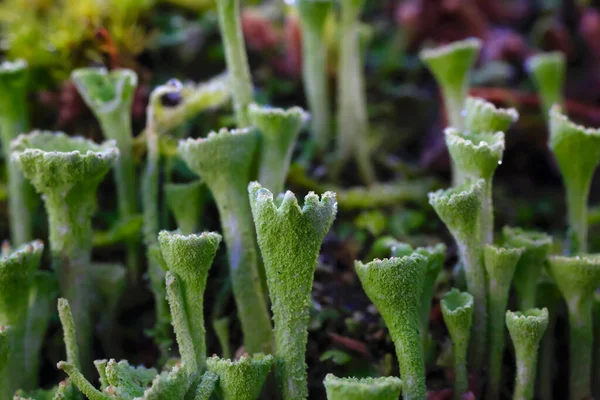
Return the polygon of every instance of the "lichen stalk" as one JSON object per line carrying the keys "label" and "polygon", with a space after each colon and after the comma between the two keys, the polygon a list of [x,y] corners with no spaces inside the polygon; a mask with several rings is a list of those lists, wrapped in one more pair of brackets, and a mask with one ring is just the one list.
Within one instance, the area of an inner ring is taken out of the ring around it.
{"label": "lichen stalk", "polygon": [[451,337],[453,346],[453,350],[455,383],[454,390],[454,399],[459,400],[463,398],[463,394],[468,391],[468,383],[467,354],[471,333],[473,310],[473,298],[469,293],[461,292],[456,289],[452,289],[444,297],[441,302],[442,315]]}
{"label": "lichen stalk", "polygon": [[426,258],[418,254],[413,254],[399,258],[395,257],[381,260],[377,259],[367,264],[356,261],[355,268],[364,290],[381,314],[387,326],[395,346],[400,369],[400,374],[403,384],[403,400],[424,400],[426,396],[425,369],[419,329],[419,315],[420,297],[424,280]]}
{"label": "lichen stalk", "polygon": [[212,193],[219,211],[223,233],[228,253],[231,281],[242,329],[246,351],[251,354],[261,352],[270,352],[272,348],[272,333],[266,298],[261,285],[259,270],[259,257],[256,247],[256,241],[252,221],[252,215],[247,195],[247,188],[258,142],[257,130],[249,129],[228,131],[224,129],[218,133],[212,132],[204,139],[190,139],[180,142],[178,150],[182,158],[206,183]]}
{"label": "lichen stalk", "polygon": [[440,218],[445,224],[454,238],[457,244],[461,261],[464,268],[468,291],[473,295],[475,308],[471,349],[470,353],[473,368],[478,371],[483,367],[487,346],[487,286],[483,262],[483,245],[481,237],[480,214],[485,183],[484,179],[480,179],[472,183],[467,183],[451,189],[443,190],[429,194],[429,201]]}
{"label": "lichen stalk", "polygon": [[488,357],[488,379],[486,399],[498,400],[502,387],[502,364],[505,345],[505,315],[512,279],[519,260],[524,250],[520,248],[500,248],[489,245],[484,248],[484,262],[488,279],[489,334],[490,338]]}
{"label": "lichen stalk", "polygon": [[[109,72],[104,68],[82,68],[72,72],[71,77],[77,89],[100,123],[104,137],[115,141],[121,155],[115,164],[114,171],[117,193],[119,216],[124,219],[132,219],[137,213],[137,188],[135,167],[132,153],[133,137],[131,122],[131,110],[134,94],[138,80],[137,75],[134,71],[126,69],[119,69]],[[129,275],[129,281],[134,284],[137,282],[139,273],[139,244],[131,240],[127,245],[127,263]]]}
{"label": "lichen stalk", "polygon": [[240,14],[240,0],[216,0],[217,6],[219,23],[221,34],[224,45],[227,66],[230,76],[230,83],[238,129],[250,126],[250,121],[248,117],[247,108],[253,100],[253,89],[251,77],[241,25]]}
{"label": "lichen stalk", "polygon": [[27,131],[29,123],[29,115],[27,95],[27,86],[28,64],[22,60],[12,62],[6,61],[0,64],[0,135],[2,143],[3,154],[7,171],[9,221],[11,240],[14,245],[21,245],[33,239],[33,219],[36,203],[35,194],[31,186],[11,160],[10,143],[16,136]]}
{"label": "lichen stalk", "polygon": [[368,140],[369,128],[363,67],[363,54],[361,53],[358,27],[360,14],[365,4],[365,0],[348,0],[341,3],[338,85],[338,107],[337,118],[338,124],[337,143],[338,161],[342,166],[350,156],[354,156],[356,161],[361,179],[368,184],[373,183],[376,178],[374,169],[370,159],[370,153]]}
{"label": "lichen stalk", "polygon": [[506,323],[515,349],[516,361],[516,365],[515,382],[513,396],[513,400],[532,400],[534,397],[535,383],[537,367],[539,345],[547,328],[548,322],[548,312],[546,308],[541,309],[531,309],[524,312],[506,312]]}
{"label": "lichen stalk", "polygon": [[600,257],[595,255],[573,257],[553,256],[549,258],[548,268],[566,302],[569,316],[569,399],[574,400],[591,397],[592,384],[593,352],[593,295],[600,282]]}
{"label": "lichen stalk", "polygon": [[303,68],[302,68],[304,88],[311,114],[311,130],[317,153],[323,153],[327,150],[331,137],[331,109],[327,65],[327,42],[324,35],[325,23],[331,9],[332,4],[330,0],[299,0],[297,6],[299,11],[302,36],[302,52]]}
{"label": "lichen stalk", "polygon": [[275,325],[275,341],[276,373],[278,385],[285,400],[307,399],[308,389],[305,356],[308,334],[310,295],[320,246],[334,219],[337,211],[336,195],[329,191],[320,198],[312,192],[305,197],[304,207],[300,208],[294,194],[288,191],[276,206],[272,193],[254,181],[248,187],[249,196],[259,245],[263,258]]}

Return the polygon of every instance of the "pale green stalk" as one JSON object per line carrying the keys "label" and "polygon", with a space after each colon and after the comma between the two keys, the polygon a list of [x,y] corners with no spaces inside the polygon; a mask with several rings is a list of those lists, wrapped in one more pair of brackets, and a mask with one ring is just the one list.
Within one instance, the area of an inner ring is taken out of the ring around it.
{"label": "pale green stalk", "polygon": [[462,399],[464,393],[468,391],[468,383],[467,354],[471,333],[473,310],[473,298],[469,293],[461,292],[456,289],[452,289],[444,297],[441,302],[442,315],[452,340],[453,347],[452,351],[454,360],[454,373],[455,377],[454,398],[456,400]]}
{"label": "pale green stalk", "polygon": [[312,192],[306,196],[303,208],[299,206],[294,194],[289,191],[275,203],[270,191],[253,182],[248,187],[249,196],[256,229],[258,242],[263,258],[275,325],[275,342],[276,374],[279,388],[284,400],[295,400],[306,399],[308,395],[307,378],[305,356],[308,334],[310,295],[320,247],[325,236],[333,222],[337,211],[337,203],[333,192],[327,192],[320,198]]}
{"label": "pale green stalk", "polygon": [[506,323],[515,349],[516,361],[516,365],[515,382],[513,396],[513,400],[532,400],[534,397],[535,381],[537,366],[539,345],[547,328],[548,322],[548,312],[546,308],[541,309],[531,309],[524,312],[506,312]]}
{"label": "pale green stalk", "polygon": [[337,122],[338,126],[337,141],[338,162],[343,165],[349,157],[354,156],[356,161],[361,179],[366,183],[371,184],[376,180],[375,172],[371,163],[368,139],[369,129],[367,110],[366,89],[364,80],[363,63],[363,55],[360,48],[359,31],[359,18],[366,0],[343,0],[341,4],[338,85],[338,103]]}
{"label": "pale green stalk", "polygon": [[216,0],[221,34],[224,46],[228,71],[230,78],[230,84],[237,124],[237,128],[244,128],[249,126],[250,122],[248,117],[247,108],[253,100],[253,90],[251,76],[241,27],[240,12],[240,0]]}
{"label": "pale green stalk", "polygon": [[[115,165],[114,172],[117,189],[119,216],[123,219],[132,219],[137,213],[137,187],[135,167],[132,153],[133,135],[131,124],[131,109],[135,91],[138,81],[137,75],[134,71],[126,69],[119,69],[109,72],[104,68],[83,68],[72,71],[71,78],[80,94],[100,123],[104,137],[115,141],[121,155]],[[127,263],[130,282],[136,283],[139,275],[139,244],[131,240],[127,245]]]}
{"label": "pale green stalk", "polygon": [[302,36],[303,84],[311,115],[311,129],[317,152],[322,154],[326,151],[331,139],[330,129],[331,121],[331,107],[328,81],[327,60],[327,43],[324,32],[326,19],[332,7],[332,0],[299,0],[296,5],[299,11]]}
{"label": "pale green stalk", "polygon": [[171,183],[164,186],[164,193],[167,204],[175,219],[178,228],[183,234],[188,235],[200,231],[200,217],[208,194],[205,185],[200,180],[187,183]]}
{"label": "pale green stalk", "polygon": [[24,178],[19,168],[15,166],[11,160],[10,142],[18,135],[27,131],[29,123],[29,112],[27,94],[27,85],[28,65],[23,59],[13,62],[6,61],[0,64],[0,135],[2,143],[3,154],[7,172],[9,223],[12,242],[15,245],[21,245],[33,239],[33,220],[36,205],[35,194],[31,186]]}

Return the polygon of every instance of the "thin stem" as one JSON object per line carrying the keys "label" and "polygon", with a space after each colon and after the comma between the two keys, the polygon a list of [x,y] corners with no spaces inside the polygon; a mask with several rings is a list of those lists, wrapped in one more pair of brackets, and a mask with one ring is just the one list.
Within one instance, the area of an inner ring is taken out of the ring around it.
{"label": "thin stem", "polygon": [[515,386],[513,396],[513,400],[532,400],[534,395],[537,355],[536,351],[532,356],[528,348],[526,352],[518,348],[517,347],[516,352],[517,366],[516,364],[517,371],[515,381]]}
{"label": "thin stem", "polygon": [[578,400],[587,398],[591,398],[593,343],[592,308],[591,301],[587,300],[575,305],[569,304],[569,372],[570,374],[569,385],[570,400]]}
{"label": "thin stem", "polygon": [[[114,167],[114,172],[117,189],[117,194],[120,217],[124,219],[132,218],[137,212],[137,190],[135,168],[132,153],[133,136],[129,111],[118,108],[116,111],[99,116],[99,120],[105,137],[115,140],[121,156],[117,160]],[[127,262],[129,273],[130,282],[137,283],[139,271],[139,245],[134,242],[127,243]]]}
{"label": "thin stem", "polygon": [[555,334],[557,317],[555,308],[554,306],[549,314],[549,321],[547,331],[542,340],[540,354],[538,386],[539,398],[543,400],[553,400],[553,394],[554,371],[555,353]]}
{"label": "thin stem", "polygon": [[28,112],[26,94],[24,90],[22,93],[14,93],[9,101],[4,104],[0,118],[0,132],[5,163],[7,171],[9,210],[9,220],[12,245],[21,245],[33,239],[33,220],[35,204],[35,195],[32,187],[25,179],[21,171],[11,161],[10,141],[20,134],[26,132],[28,125]]}
{"label": "thin stem", "polygon": [[583,253],[587,252],[587,248],[588,224],[587,220],[588,206],[587,204],[591,182],[587,181],[582,186],[566,183],[566,189],[568,213],[568,220],[571,233],[571,237],[570,250],[571,254]]}
{"label": "thin stem", "polygon": [[[483,255],[481,242],[478,233],[474,232],[462,241],[458,242],[460,255],[464,267],[467,284],[468,292],[473,295],[474,303],[473,332],[471,336],[471,348],[469,353],[471,358],[471,363],[474,369],[478,371],[483,367],[486,354],[487,332],[487,306],[486,283],[485,273],[483,267]],[[479,223],[475,226],[479,227]]]}
{"label": "thin stem", "polygon": [[328,146],[330,139],[331,114],[327,67],[327,45],[324,35],[324,26],[331,4],[323,1],[300,0],[298,4],[302,34],[303,74],[303,81],[312,119],[312,132],[317,152],[324,153]]}
{"label": "thin stem", "polygon": [[341,8],[340,45],[338,88],[338,151],[339,161],[342,165],[352,153],[355,157],[362,180],[366,183],[371,183],[375,181],[375,174],[370,158],[370,153],[367,141],[369,127],[366,103],[366,94],[362,66],[362,58],[359,39],[358,20],[363,1],[344,1]]}
{"label": "thin stem", "polygon": [[493,203],[493,187],[492,183],[493,177],[485,178],[485,183],[483,193],[481,215],[481,219],[482,239],[484,244],[492,244],[494,235],[494,226]]}
{"label": "thin stem", "polygon": [[508,301],[508,293],[497,293],[490,284],[489,301],[489,330],[490,334],[488,372],[488,382],[486,399],[495,400],[499,398],[502,387],[502,379],[503,359],[505,344],[505,323],[504,319],[506,308]]}
{"label": "thin stem", "polygon": [[217,5],[221,35],[224,43],[225,53],[228,68],[231,78],[231,91],[233,95],[234,106],[238,128],[246,127],[250,125],[247,109],[249,105],[253,100],[253,88],[241,26],[240,17],[240,7],[239,0],[217,0]]}
{"label": "thin stem", "polygon": [[272,335],[270,318],[258,271],[259,260],[254,236],[252,216],[244,182],[239,185],[221,185],[221,190],[213,192],[221,219],[221,224],[229,258],[230,271],[232,286],[244,337],[244,342],[247,352],[251,354],[261,352],[270,353],[272,348]]}
{"label": "thin stem", "polygon": [[468,391],[468,382],[467,359],[467,347],[463,346],[455,345],[453,349],[454,367],[455,383],[454,392],[454,396],[455,400],[459,400],[463,398],[463,394]]}

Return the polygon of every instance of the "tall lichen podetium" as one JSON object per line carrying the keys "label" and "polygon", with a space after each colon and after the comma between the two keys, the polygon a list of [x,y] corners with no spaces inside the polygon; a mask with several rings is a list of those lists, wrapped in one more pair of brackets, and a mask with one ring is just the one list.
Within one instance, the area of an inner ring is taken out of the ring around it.
{"label": "tall lichen podetium", "polygon": [[261,136],[260,145],[260,156],[258,176],[258,180],[264,187],[277,194],[283,192],[285,182],[289,168],[293,151],[298,135],[309,117],[305,111],[298,107],[293,107],[286,110],[277,108],[263,107],[251,104],[248,109],[250,121],[259,131]]}
{"label": "tall lichen podetium", "polygon": [[199,231],[200,218],[203,208],[208,196],[208,191],[204,183],[198,180],[187,183],[175,183],[165,184],[163,189],[167,205],[173,214],[178,228],[183,234],[188,235]]}
{"label": "tall lichen podetium", "polygon": [[585,255],[572,257],[554,256],[550,257],[548,269],[566,302],[569,316],[569,399],[576,400],[591,397],[593,346],[593,309],[594,293],[600,284],[600,255]]}
{"label": "tall lichen podetium", "polygon": [[463,394],[468,391],[467,353],[471,334],[472,318],[474,305],[473,304],[473,297],[468,293],[460,291],[456,289],[452,289],[445,295],[441,301],[441,309],[443,318],[452,340],[453,348],[455,385],[454,390],[454,399],[459,400],[463,398]]}
{"label": "tall lichen podetium", "polygon": [[[133,71],[128,69],[119,69],[109,72],[104,68],[81,68],[73,71],[71,75],[72,81],[85,102],[92,111],[100,123],[104,137],[116,141],[120,156],[114,167],[114,172],[117,189],[119,215],[121,219],[129,220],[137,214],[137,188],[135,166],[132,152],[133,136],[131,121],[131,109],[134,95],[138,80],[137,74]],[[129,275],[129,281],[134,284],[137,282],[139,273],[139,244],[135,240],[127,244],[127,263]]]}
{"label": "tall lichen podetium", "polygon": [[594,172],[600,161],[600,129],[591,129],[571,122],[566,115],[562,114],[560,106],[553,106],[550,112],[550,132],[549,145],[557,161],[565,185],[570,235],[570,245],[571,255],[587,252],[587,246],[588,224],[587,220],[589,191]]}
{"label": "tall lichen podetium", "polygon": [[426,257],[415,253],[400,258],[396,257],[381,260],[377,259],[364,265],[361,261],[355,261],[355,268],[364,290],[381,314],[387,326],[395,346],[400,369],[400,374],[403,384],[403,399],[408,400],[425,400],[426,396],[425,367],[419,329],[419,316],[420,298],[425,276]]}
{"label": "tall lichen podetium", "polygon": [[304,205],[301,209],[293,192],[288,191],[275,203],[271,192],[256,182],[251,182],[248,187],[251,207],[259,245],[264,262],[275,325],[275,340],[276,374],[279,388],[284,400],[293,400],[306,399],[308,395],[307,378],[305,356],[308,334],[310,295],[320,247],[334,220],[337,210],[337,203],[334,192],[325,192],[321,198],[311,192],[305,198]]}
{"label": "tall lichen podetium", "polygon": [[[38,370],[28,370],[27,360],[32,357],[27,338],[28,333],[29,301],[35,289],[35,274],[39,272],[40,262],[44,246],[41,241],[35,241],[23,245],[13,251],[5,242],[2,250],[3,254],[0,258],[0,326],[10,326],[11,330],[7,336],[10,349],[8,360],[9,367],[4,370],[0,369],[0,399],[10,399],[17,389],[23,389],[28,390],[33,388],[37,381]],[[39,354],[33,354],[33,357],[39,357]]]}
{"label": "tall lichen podetium", "polygon": [[[480,40],[475,38],[471,38],[430,49],[420,51],[420,57],[435,78],[441,90],[450,127],[460,130],[465,129],[465,122],[462,114],[469,87],[470,73],[476,60],[482,44]],[[452,164],[452,174],[454,186],[462,183],[464,179]]]}
{"label": "tall lichen podetium", "polygon": [[21,59],[13,62],[5,61],[0,64],[0,137],[2,142],[3,154],[7,171],[9,210],[9,220],[11,237],[13,245],[21,245],[33,239],[33,222],[34,210],[36,205],[35,194],[31,186],[24,178],[20,170],[12,164],[10,154],[10,142],[18,135],[27,131],[29,123],[29,114],[27,94],[28,78],[28,64]]}
{"label": "tall lichen podetium", "polygon": [[563,53],[557,51],[539,54],[529,57],[526,61],[526,67],[537,88],[540,96],[541,106],[544,118],[548,118],[549,112],[553,105],[563,105],[563,94],[565,77],[566,63],[565,57]]}
{"label": "tall lichen podetium", "polygon": [[402,388],[402,382],[398,377],[364,378],[339,378],[331,374],[327,374],[324,380],[324,384],[327,395],[327,400],[397,400],[401,394]]}
{"label": "tall lichen podetium", "polygon": [[483,263],[483,244],[481,236],[480,218],[485,182],[482,178],[473,182],[468,182],[460,186],[446,190],[442,190],[429,194],[429,202],[452,235],[457,244],[460,258],[464,268],[468,292],[473,295],[475,307],[472,340],[470,354],[474,370],[479,371],[483,367],[487,346],[487,285]]}
{"label": "tall lichen podetium", "polygon": [[[209,270],[221,240],[221,236],[217,233],[205,232],[200,234],[182,235],[178,233],[172,233],[162,230],[159,235],[159,241],[164,259],[169,269],[180,281],[181,293],[184,303],[182,308],[185,315],[194,347],[195,363],[197,371],[204,371],[206,356],[206,350],[204,316],[204,293]],[[187,361],[188,367],[192,367],[192,362]]]}
{"label": "tall lichen podetium", "polygon": [[212,193],[219,211],[223,233],[228,252],[231,281],[243,334],[246,351],[251,354],[260,352],[271,353],[273,336],[266,298],[262,288],[259,273],[259,257],[257,250],[247,189],[258,143],[258,134],[254,128],[240,130],[224,130],[209,133],[207,138],[191,139],[179,142],[178,152],[190,168],[202,178]]}
{"label": "tall lichen podetium", "polygon": [[107,141],[100,145],[80,137],[70,137],[63,133],[42,132],[36,131],[19,137],[12,142],[13,159],[43,198],[49,221],[49,237],[53,268],[57,274],[62,295],[69,299],[78,328],[78,343],[84,368],[91,359],[92,316],[91,311],[93,296],[91,272],[92,225],[91,220],[96,208],[96,193],[98,186],[119,156],[119,151],[114,141]]}
{"label": "tall lichen podetium", "polygon": [[505,314],[512,280],[520,258],[524,252],[524,248],[504,248],[488,245],[484,249],[484,263],[487,273],[488,284],[489,334],[490,339],[488,357],[488,379],[486,399],[495,400],[499,398],[502,387],[502,364],[505,345]]}
{"label": "tall lichen podetium", "polygon": [[539,345],[547,328],[548,322],[548,312],[546,308],[540,309],[535,308],[522,312],[506,311],[506,323],[515,349],[516,359],[516,367],[515,382],[513,396],[513,400],[532,400],[534,397],[535,381],[537,366]]}
{"label": "tall lichen podetium", "polygon": [[325,36],[325,23],[332,7],[332,0],[298,0],[296,4],[299,12],[302,37],[302,45],[303,77],[304,89],[311,114],[311,129],[317,153],[323,154],[327,150],[331,137],[331,109],[327,65],[327,42]]}
{"label": "tall lichen podetium", "polygon": [[501,161],[505,146],[504,132],[488,133],[482,133],[460,132],[453,128],[447,128],[445,132],[446,144],[455,165],[461,176],[469,178],[482,178],[484,182],[480,224],[482,232],[481,236],[485,244],[493,243],[494,229],[492,194],[492,183],[494,173]]}
{"label": "tall lichen podetium", "polygon": [[359,18],[366,0],[345,0],[341,2],[338,85],[338,102],[337,119],[338,123],[337,144],[338,159],[339,165],[343,165],[349,157],[354,156],[360,176],[365,183],[370,184],[374,183],[376,176],[370,158],[368,138],[370,128],[368,119],[367,108],[366,89],[363,68],[363,57],[359,35]]}
{"label": "tall lichen podetium", "polygon": [[503,247],[522,248],[524,251],[517,264],[514,274],[514,286],[517,297],[518,309],[522,311],[535,307],[536,303],[538,280],[543,269],[546,264],[546,260],[551,249],[553,240],[552,237],[543,232],[529,231],[514,227],[504,227],[502,231],[503,241]]}
{"label": "tall lichen podetium", "polygon": [[248,107],[253,101],[253,88],[241,26],[240,11],[240,0],[216,0],[220,30],[224,46],[228,72],[230,77],[229,83],[231,88],[236,119],[238,128],[244,128],[250,126],[250,121],[248,117]]}
{"label": "tall lichen podetium", "polygon": [[254,400],[258,399],[262,388],[274,362],[274,356],[257,353],[253,357],[243,356],[238,360],[234,361],[227,359],[222,359],[216,356],[211,357],[206,360],[208,370],[219,377],[216,388],[216,391],[223,400]]}

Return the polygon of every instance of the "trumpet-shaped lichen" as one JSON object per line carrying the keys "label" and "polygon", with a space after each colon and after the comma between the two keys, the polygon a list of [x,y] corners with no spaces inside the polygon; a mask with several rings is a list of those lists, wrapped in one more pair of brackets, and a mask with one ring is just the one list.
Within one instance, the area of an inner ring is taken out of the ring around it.
{"label": "trumpet-shaped lichen", "polygon": [[277,194],[283,191],[285,181],[288,172],[295,143],[300,131],[310,116],[299,107],[294,107],[286,110],[277,108],[261,107],[251,103],[248,112],[251,123],[258,129],[261,135],[258,180],[265,187]]}
{"label": "trumpet-shaped lichen", "polygon": [[394,257],[382,260],[377,259],[367,264],[357,261],[355,263],[356,272],[366,293],[380,312],[388,328],[395,345],[403,384],[403,399],[425,400],[426,396],[425,369],[419,327],[419,316],[420,298],[425,276],[425,266],[427,261],[425,257],[415,253],[401,258]]}
{"label": "trumpet-shaped lichen", "polygon": [[167,205],[173,214],[178,228],[183,234],[187,235],[198,232],[201,213],[205,202],[207,198],[207,191],[205,186],[201,181],[197,180],[189,183],[172,183],[164,185],[164,192]]}
{"label": "trumpet-shaped lichen", "polygon": [[211,357],[206,360],[208,370],[219,377],[216,390],[223,400],[255,400],[259,397],[261,390],[274,362],[273,356],[257,353],[252,357],[242,356],[239,360],[235,361],[220,358],[216,356]]}
{"label": "trumpet-shaped lichen", "polygon": [[305,399],[308,395],[307,378],[305,356],[308,333],[310,294],[320,246],[334,219],[337,211],[337,204],[334,193],[328,192],[322,195],[321,200],[312,192],[305,197],[304,205],[301,209],[294,194],[289,191],[275,202],[270,191],[253,182],[248,187],[249,196],[259,245],[263,258],[275,325],[275,354],[277,366],[276,373],[279,386],[285,400]]}
{"label": "trumpet-shaped lichen", "polygon": [[258,135],[255,129],[234,130],[230,131],[223,129],[219,133],[211,132],[205,139],[190,139],[180,142],[178,150],[182,158],[192,170],[200,176],[212,192],[218,208],[229,258],[231,281],[244,337],[244,343],[248,353],[267,352],[272,348],[272,330],[265,295],[260,281],[259,268],[259,256],[257,252],[250,205],[247,195],[247,189],[258,142]]}
{"label": "trumpet-shaped lichen", "polygon": [[327,396],[327,400],[397,400],[401,393],[402,389],[402,382],[398,377],[364,378],[339,378],[331,374],[327,374],[324,380]]}
{"label": "trumpet-shaped lichen", "polygon": [[512,280],[520,258],[524,252],[524,248],[500,248],[495,246],[487,245],[484,249],[484,264],[487,272],[488,284],[489,333],[490,333],[488,373],[489,379],[486,398],[493,400],[498,399],[501,391],[502,375],[502,360],[505,344],[505,314]]}
{"label": "trumpet-shaped lichen", "polygon": [[566,62],[564,54],[560,52],[549,52],[530,57],[526,62],[526,66],[539,92],[544,117],[547,118],[550,109],[556,104],[562,106],[563,102],[563,93],[565,77]]}
{"label": "trumpet-shaped lichen", "polygon": [[43,198],[49,221],[49,238],[53,267],[57,273],[62,295],[70,300],[74,316],[78,326],[78,342],[82,355],[82,362],[91,362],[91,335],[92,329],[91,306],[92,302],[90,264],[92,241],[92,228],[91,219],[96,208],[96,189],[106,174],[119,157],[119,152],[113,140],[99,145],[80,137],[69,137],[63,133],[36,132],[20,136],[12,142],[13,159]]}
{"label": "trumpet-shaped lichen", "polygon": [[455,379],[454,396],[455,399],[461,399],[464,393],[468,391],[467,354],[471,333],[473,309],[473,298],[469,293],[461,292],[456,289],[452,289],[444,297],[441,302],[442,315],[451,337],[453,346],[454,370]]}
{"label": "trumpet-shaped lichen", "polygon": [[468,292],[474,296],[475,314],[473,326],[472,346],[473,367],[477,369],[482,367],[487,348],[487,286],[483,262],[483,246],[481,236],[480,213],[484,194],[485,182],[483,178],[476,181],[446,190],[442,190],[429,194],[429,201],[454,238],[458,246],[459,253],[464,269]]}
{"label": "trumpet-shaped lichen", "polygon": [[506,132],[512,124],[518,120],[519,116],[518,112],[513,108],[506,109],[497,107],[493,104],[483,99],[475,97],[467,97],[465,104],[464,113],[465,123],[465,130],[474,133],[485,133]]}
{"label": "trumpet-shaped lichen", "polygon": [[572,122],[562,113],[559,106],[554,106],[550,112],[550,132],[549,145],[557,161],[566,191],[566,195],[571,244],[571,254],[582,252],[587,252],[587,245],[588,225],[587,218],[589,190],[594,172],[600,161],[600,129],[587,128]]}
{"label": "trumpet-shaped lichen", "polygon": [[594,293],[600,284],[600,256],[596,255],[570,257],[556,256],[550,257],[548,269],[566,302],[569,316],[569,391],[571,400],[582,399],[591,396],[593,344],[593,301]]}
{"label": "trumpet-shaped lichen", "polygon": [[[133,139],[130,114],[134,95],[138,80],[137,75],[134,71],[127,69],[119,69],[109,72],[104,68],[82,68],[74,71],[71,75],[72,80],[83,99],[99,121],[105,138],[115,141],[120,154],[114,168],[120,218],[131,219],[137,214],[136,174],[132,151]],[[138,278],[139,248],[137,243],[133,242],[128,244],[128,263],[130,282],[136,282]]]}
{"label": "trumpet-shaped lichen", "polygon": [[547,328],[548,322],[548,312],[546,308],[541,309],[531,309],[524,312],[506,312],[506,323],[515,349],[516,359],[516,366],[515,381],[513,397],[514,400],[532,400],[534,395],[538,355],[538,348]]}

